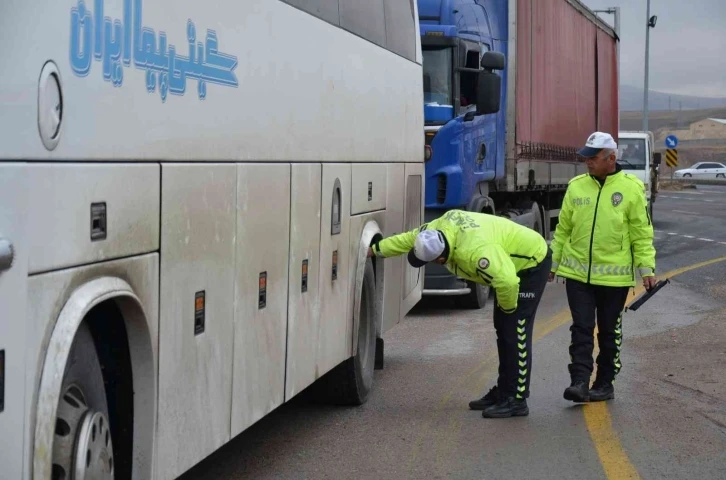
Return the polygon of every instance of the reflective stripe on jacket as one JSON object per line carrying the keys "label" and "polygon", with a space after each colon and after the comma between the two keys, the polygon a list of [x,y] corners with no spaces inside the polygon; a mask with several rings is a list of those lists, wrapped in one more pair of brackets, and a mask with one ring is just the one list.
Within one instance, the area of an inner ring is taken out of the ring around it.
{"label": "reflective stripe on jacket", "polygon": [[655,272],[655,250],[653,246],[653,228],[647,208],[644,184],[636,177],[618,170],[615,174],[609,175],[603,184],[588,174],[580,175],[572,179],[568,186],[551,247],[553,252],[552,270],[560,276],[595,285],[610,286],[635,286],[635,269],[643,276],[653,276]]}
{"label": "reflective stripe on jacket", "polygon": [[408,253],[413,247],[417,234],[426,229],[440,230],[444,234],[449,246],[449,255],[446,266],[449,271],[460,277],[477,283],[495,287],[498,304],[503,311],[510,313],[516,309],[519,292],[519,271],[536,266],[546,257],[548,250],[547,243],[539,233],[505,218],[486,214],[455,210],[451,210],[442,216],[411,231],[403,233],[381,240],[372,247],[376,256],[389,257]]}

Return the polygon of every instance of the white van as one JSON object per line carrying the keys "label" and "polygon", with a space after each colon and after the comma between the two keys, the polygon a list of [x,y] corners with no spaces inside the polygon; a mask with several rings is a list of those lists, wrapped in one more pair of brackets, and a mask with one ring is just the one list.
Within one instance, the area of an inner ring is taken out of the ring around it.
{"label": "white van", "polygon": [[623,170],[636,176],[644,183],[645,187],[649,213],[652,220],[653,214],[653,206],[658,190],[658,171],[661,160],[661,153],[654,153],[654,137],[652,132],[632,131],[620,131],[618,137],[618,162]]}

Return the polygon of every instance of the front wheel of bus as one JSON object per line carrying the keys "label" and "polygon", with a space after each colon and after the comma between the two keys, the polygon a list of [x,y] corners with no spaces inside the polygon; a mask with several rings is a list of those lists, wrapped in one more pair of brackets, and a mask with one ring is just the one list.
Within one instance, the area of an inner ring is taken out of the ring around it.
{"label": "front wheel of bus", "polygon": [[105,480],[114,478],[114,458],[104,381],[99,360],[91,333],[87,325],[83,322],[77,331],[65,369],[57,410],[52,459],[52,479],[101,479]]}
{"label": "front wheel of bus", "polygon": [[321,390],[317,396],[324,398],[326,403],[331,403],[341,405],[361,405],[366,402],[372,389],[375,363],[376,343],[376,311],[376,285],[373,261],[369,258],[366,263],[361,294],[359,318],[357,351],[355,355],[337,366],[320,379],[320,385]]}

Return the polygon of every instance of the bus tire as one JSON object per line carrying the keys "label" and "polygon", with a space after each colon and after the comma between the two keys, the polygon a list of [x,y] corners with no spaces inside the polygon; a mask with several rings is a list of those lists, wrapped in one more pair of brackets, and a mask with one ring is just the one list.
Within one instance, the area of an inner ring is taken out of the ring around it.
{"label": "bus tire", "polygon": [[99,479],[114,479],[114,454],[110,427],[108,407],[101,366],[92,335],[88,325],[84,322],[78,327],[65,368],[58,405],[52,455],[52,478]]}
{"label": "bus tire", "polygon": [[361,295],[359,328],[358,335],[358,346],[356,354],[343,362],[322,377],[319,382],[323,389],[322,396],[326,402],[338,405],[351,405],[356,406],[364,404],[367,400],[372,389],[376,355],[376,311],[376,282],[372,259],[368,258],[366,263]]}

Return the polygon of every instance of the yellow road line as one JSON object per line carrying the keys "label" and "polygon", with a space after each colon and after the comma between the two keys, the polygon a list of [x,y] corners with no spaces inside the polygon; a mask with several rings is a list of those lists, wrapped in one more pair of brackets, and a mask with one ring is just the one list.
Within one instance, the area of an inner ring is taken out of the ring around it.
{"label": "yellow road line", "polygon": [[[618,437],[613,428],[610,414],[606,402],[589,403],[584,410],[584,416],[588,430],[607,478],[612,480],[631,479],[640,479],[639,475],[622,446]],[[659,276],[661,278],[671,278],[690,271],[717,263],[726,261],[726,256],[673,270]],[[632,302],[634,298],[646,290],[640,284],[634,291],[628,305]],[[597,356],[598,346],[596,341],[596,348],[592,355]],[[594,336],[597,338],[597,328]]]}
{"label": "yellow road line", "polygon": [[[634,479],[640,479],[637,470],[630,460],[613,428],[610,413],[606,402],[587,403],[584,409],[584,416],[587,428],[606,476],[609,480]],[[599,351],[599,345],[595,339],[593,353],[595,359]],[[593,374],[597,375],[597,366],[595,362]],[[594,333],[594,338],[597,339],[597,324]],[[644,291],[642,285],[639,290]]]}
{"label": "yellow road line", "polygon": [[613,428],[609,411],[605,402],[598,402],[586,405],[584,409],[584,414],[588,430],[595,447],[602,466],[608,479],[640,479],[639,475],[623,448]]}

